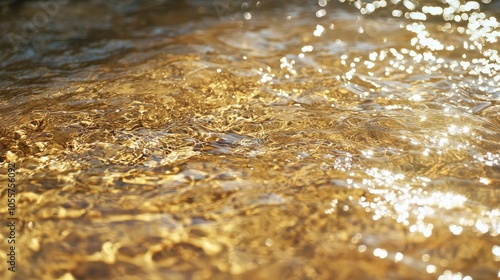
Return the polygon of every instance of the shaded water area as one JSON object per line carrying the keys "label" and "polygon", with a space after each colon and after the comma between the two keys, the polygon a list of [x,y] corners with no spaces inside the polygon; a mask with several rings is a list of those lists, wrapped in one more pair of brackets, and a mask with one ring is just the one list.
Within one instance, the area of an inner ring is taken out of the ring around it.
{"label": "shaded water area", "polygon": [[7,222],[7,165],[16,163],[16,272],[8,271],[8,228],[0,229],[0,279],[498,279],[500,275],[500,75],[498,5],[470,1],[370,1],[347,3],[340,1],[142,1],[67,1],[42,7],[42,1],[29,1],[0,9],[0,107],[1,217]]}

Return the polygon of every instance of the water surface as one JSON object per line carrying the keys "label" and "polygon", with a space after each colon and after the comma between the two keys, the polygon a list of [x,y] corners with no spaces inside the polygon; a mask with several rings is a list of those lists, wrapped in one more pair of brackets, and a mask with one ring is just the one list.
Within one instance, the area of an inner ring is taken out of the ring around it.
{"label": "water surface", "polygon": [[[32,33],[22,31],[42,9],[36,1],[2,10],[0,26],[4,36],[0,42],[0,153],[2,186],[7,186],[7,163],[17,163],[18,272],[7,272],[6,254],[0,254],[2,279],[498,279],[500,259],[500,104],[497,6],[477,2],[439,1],[292,2],[249,2],[245,6],[206,1],[157,1],[146,4],[134,1],[67,1]],[[1,230],[2,252],[7,250],[6,231]],[[7,207],[2,206],[0,213],[7,217]],[[1,205],[8,197],[4,189]]]}

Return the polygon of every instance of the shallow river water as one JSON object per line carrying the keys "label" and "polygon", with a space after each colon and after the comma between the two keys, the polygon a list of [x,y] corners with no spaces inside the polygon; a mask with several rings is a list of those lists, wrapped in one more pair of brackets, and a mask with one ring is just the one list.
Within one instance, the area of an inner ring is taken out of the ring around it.
{"label": "shallow river water", "polygon": [[[472,1],[316,1],[96,1],[30,1],[10,6],[0,0],[0,109],[1,215],[3,224],[17,218],[14,232],[4,225],[0,231],[0,279],[499,279],[500,273],[500,110],[499,5]],[[10,174],[15,174],[15,211],[10,213],[8,206]],[[15,242],[15,273],[8,255],[13,238]]]}

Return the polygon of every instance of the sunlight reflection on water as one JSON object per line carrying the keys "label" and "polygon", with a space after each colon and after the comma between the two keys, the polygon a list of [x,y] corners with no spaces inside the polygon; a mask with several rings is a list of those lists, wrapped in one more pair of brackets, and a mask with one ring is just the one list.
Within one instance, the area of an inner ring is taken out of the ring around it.
{"label": "sunlight reflection on water", "polygon": [[[0,161],[18,163],[19,264],[19,272],[5,275],[5,279],[327,279],[385,279],[389,278],[448,279],[492,279],[498,276],[500,217],[500,143],[498,35],[498,7],[474,1],[319,1],[313,4],[248,1],[245,5],[191,1],[178,2],[161,0],[147,4],[89,1],[64,4],[35,34],[23,35],[22,27],[40,8],[35,0],[3,13],[1,30],[26,36],[26,42],[13,49],[10,36],[1,38],[0,99]],[[2,272],[7,269],[6,256],[0,256]]]}

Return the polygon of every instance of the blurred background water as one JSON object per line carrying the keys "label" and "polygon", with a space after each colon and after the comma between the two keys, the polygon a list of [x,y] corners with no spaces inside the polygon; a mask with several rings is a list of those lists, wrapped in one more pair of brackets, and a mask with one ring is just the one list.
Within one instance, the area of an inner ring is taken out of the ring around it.
{"label": "blurred background water", "polygon": [[[18,272],[9,272],[6,253],[0,254],[1,279],[498,279],[500,275],[500,147],[499,2],[475,1],[264,1],[168,1],[101,1],[55,0],[25,1],[5,0],[0,3],[0,139],[1,185],[7,186],[7,163],[17,164]],[[1,230],[1,252],[7,252],[7,231]],[[7,191],[2,187],[2,205],[7,201]],[[2,217],[7,216],[7,206],[1,206]]]}

